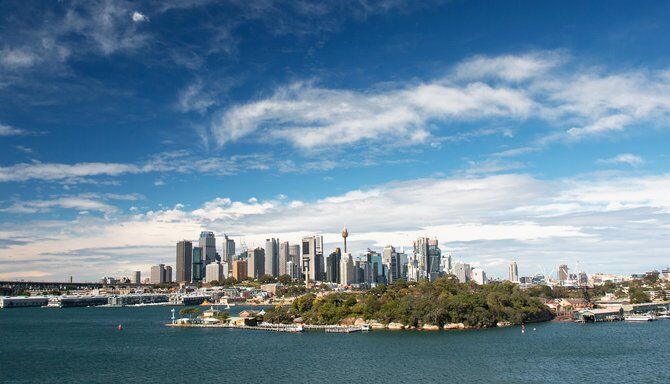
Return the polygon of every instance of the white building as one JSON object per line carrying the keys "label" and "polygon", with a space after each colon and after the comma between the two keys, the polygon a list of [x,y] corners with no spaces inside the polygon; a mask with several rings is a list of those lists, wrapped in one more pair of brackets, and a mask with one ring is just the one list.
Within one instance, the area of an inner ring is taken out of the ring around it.
{"label": "white building", "polygon": [[340,285],[349,285],[355,283],[355,273],[353,259],[350,253],[345,253],[341,255],[340,264]]}
{"label": "white building", "polygon": [[209,283],[213,281],[220,281],[224,279],[223,268],[223,264],[216,262],[207,265],[205,269],[205,283]]}
{"label": "white building", "polygon": [[472,281],[480,285],[483,285],[487,283],[487,277],[485,271],[479,268],[473,268],[471,271]]}

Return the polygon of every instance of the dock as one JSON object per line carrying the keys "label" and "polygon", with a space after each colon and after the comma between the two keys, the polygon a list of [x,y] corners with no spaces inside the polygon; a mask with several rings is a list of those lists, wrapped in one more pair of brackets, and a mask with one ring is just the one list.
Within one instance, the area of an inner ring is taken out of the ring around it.
{"label": "dock", "polygon": [[361,327],[351,326],[329,326],[325,328],[325,332],[328,333],[348,333],[361,332],[362,328]]}
{"label": "dock", "polygon": [[198,323],[192,324],[172,323],[164,324],[169,327],[186,328],[220,328],[235,329],[250,330],[267,331],[291,333],[297,333],[304,332],[304,328],[300,326],[288,325],[264,325],[250,326],[242,325],[220,324],[214,324]]}

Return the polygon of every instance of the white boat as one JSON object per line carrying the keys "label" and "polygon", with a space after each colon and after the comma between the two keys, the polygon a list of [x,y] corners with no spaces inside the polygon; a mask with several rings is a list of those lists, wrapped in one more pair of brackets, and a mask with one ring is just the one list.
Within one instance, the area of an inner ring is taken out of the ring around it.
{"label": "white boat", "polygon": [[656,317],[660,320],[661,319],[670,319],[670,314],[666,313],[667,314],[660,314]]}
{"label": "white boat", "polygon": [[650,314],[632,314],[624,317],[625,322],[626,321],[635,322],[642,322],[653,321],[657,319],[656,315]]}
{"label": "white boat", "polygon": [[360,328],[361,328],[361,331],[366,332],[370,331],[371,329],[370,325],[368,324],[362,324]]}

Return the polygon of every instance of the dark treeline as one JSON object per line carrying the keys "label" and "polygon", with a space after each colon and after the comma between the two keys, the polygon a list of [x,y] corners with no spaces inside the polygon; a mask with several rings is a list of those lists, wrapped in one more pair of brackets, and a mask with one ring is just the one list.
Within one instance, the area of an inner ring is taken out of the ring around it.
{"label": "dark treeline", "polygon": [[404,281],[397,281],[388,286],[382,285],[362,293],[334,293],[319,297],[312,293],[298,297],[290,307],[277,307],[268,311],[265,316],[266,321],[276,323],[289,323],[298,317],[308,324],[337,324],[348,319],[359,318],[378,321],[382,323],[400,323],[407,326],[419,327],[427,324],[442,326],[448,323],[462,323],[469,327],[494,327],[499,322],[509,322],[513,324],[551,320],[553,316],[549,310],[539,299],[520,289],[518,285],[506,282],[481,285],[470,283],[460,283],[450,275],[431,282],[425,281],[408,283]]}

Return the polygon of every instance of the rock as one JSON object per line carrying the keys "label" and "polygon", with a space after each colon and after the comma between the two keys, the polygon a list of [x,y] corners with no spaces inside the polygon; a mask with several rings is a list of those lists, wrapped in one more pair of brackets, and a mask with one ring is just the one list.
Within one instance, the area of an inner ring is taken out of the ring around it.
{"label": "rock", "polygon": [[385,329],[386,327],[386,325],[379,322],[374,321],[370,323],[370,327],[373,329]]}
{"label": "rock", "polygon": [[354,325],[358,325],[356,326],[367,324],[367,323],[364,319],[360,318],[357,318],[354,323]]}
{"label": "rock", "polygon": [[355,317],[349,317],[344,319],[339,322],[339,325],[348,326],[350,326],[355,325],[356,319]]}
{"label": "rock", "polygon": [[293,321],[293,323],[299,324],[303,323],[303,321],[302,317],[297,317],[299,318],[295,318]]}
{"label": "rock", "polygon": [[422,327],[423,330],[431,330],[431,331],[435,330],[439,330],[441,328],[437,325],[428,324],[424,324]]}
{"label": "rock", "polygon": [[512,325],[512,323],[508,321],[503,321],[496,323],[496,326],[499,327],[508,327]]}
{"label": "rock", "polygon": [[443,329],[448,330],[455,330],[464,329],[466,328],[464,324],[465,323],[448,323],[444,325]]}
{"label": "rock", "polygon": [[387,328],[391,330],[401,330],[405,329],[405,326],[403,324],[399,323],[393,323],[393,322],[388,324]]}

